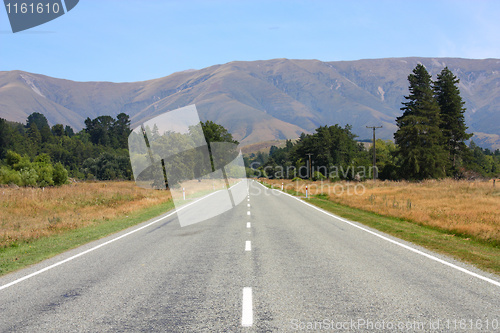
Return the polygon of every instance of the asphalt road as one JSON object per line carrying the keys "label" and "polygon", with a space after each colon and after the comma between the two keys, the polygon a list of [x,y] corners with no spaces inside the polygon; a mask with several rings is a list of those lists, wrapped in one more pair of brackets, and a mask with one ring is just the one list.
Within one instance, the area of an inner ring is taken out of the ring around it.
{"label": "asphalt road", "polygon": [[[354,332],[410,331],[425,332],[471,331],[500,332],[500,279],[463,264],[418,248],[390,237],[330,216],[291,197],[265,188],[257,183],[251,183],[249,197],[235,208],[208,220],[181,228],[174,213],[160,220],[156,219],[124,232],[84,246],[0,279],[0,332],[212,332],[331,331]],[[201,201],[184,209],[196,211],[207,209],[210,202]]]}

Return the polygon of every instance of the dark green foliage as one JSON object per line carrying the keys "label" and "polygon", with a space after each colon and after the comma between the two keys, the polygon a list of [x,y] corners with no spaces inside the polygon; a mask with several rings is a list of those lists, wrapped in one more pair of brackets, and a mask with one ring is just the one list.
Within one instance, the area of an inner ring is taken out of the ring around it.
{"label": "dark green foliage", "polygon": [[404,107],[401,108],[404,114],[396,119],[398,129],[394,135],[395,141],[398,146],[397,151],[397,156],[399,160],[399,175],[404,178],[417,180],[429,178],[437,178],[444,177],[446,173],[447,156],[443,146],[443,138],[440,126],[441,122],[439,105],[434,97],[433,90],[431,84],[431,77],[423,65],[419,64],[408,77],[410,95],[405,97],[408,101],[403,103]]}
{"label": "dark green foliage", "polygon": [[33,121],[27,131],[27,136],[33,146],[39,146],[42,142],[42,137],[40,132],[37,126]]}
{"label": "dark green foliage", "polygon": [[48,125],[41,127],[40,131],[42,142],[43,143],[48,143],[52,141],[53,135]]}
{"label": "dark green foliage", "polygon": [[[54,179],[54,167],[48,154],[39,154],[32,162],[28,156],[22,156],[10,150],[7,152],[5,161],[7,165],[0,168],[0,183],[13,184],[20,186],[36,186],[43,187],[62,184],[63,183],[56,183]],[[66,177],[65,182],[67,178],[67,172],[60,163],[57,170],[62,174],[66,173]],[[62,181],[60,177],[57,182]]]}
{"label": "dark green foliage", "polygon": [[83,173],[87,175],[87,178],[101,180],[126,179],[130,179],[132,173],[130,163],[128,156],[121,156],[105,152],[95,158],[89,158],[83,162]]}
{"label": "dark green foliage", "polygon": [[[0,118],[0,156],[5,164],[0,175],[0,183],[12,183],[22,186],[47,186],[65,184],[69,176],[78,178],[107,179],[130,179],[132,175],[127,148],[130,122],[129,117],[121,113],[116,120],[106,116],[86,121],[90,127],[75,134],[71,127],[57,124],[50,128],[42,115],[36,113],[28,117],[29,127],[16,123],[10,123]],[[41,131],[37,125],[43,126]]]}
{"label": "dark green foliage", "polygon": [[464,166],[457,168],[456,178],[476,178],[480,177],[493,178],[500,176],[500,150],[497,149],[494,153],[488,149],[484,149],[478,146],[472,140],[469,146],[463,155]]}
{"label": "dark green foliage", "polygon": [[399,128],[394,137],[397,145],[395,165],[388,164],[383,171],[383,176],[389,179],[401,178],[412,179],[439,178],[447,175],[459,178],[496,177],[500,172],[500,159],[488,150],[484,150],[471,142],[468,149],[464,142],[471,138],[472,134],[466,133],[466,128],[464,116],[465,108],[457,85],[459,81],[447,67],[442,70],[432,88],[430,76],[422,65],[418,65],[408,77],[410,84],[410,95],[406,97],[407,101],[402,109],[404,113],[396,121]]}
{"label": "dark green foliage", "polygon": [[94,119],[86,118],[85,123],[86,127],[85,132],[89,134],[90,141],[94,144],[112,147],[119,150],[121,148],[126,149],[128,145],[128,137],[130,133],[130,121],[129,116],[123,113],[119,113],[116,120],[109,116],[100,116]]}
{"label": "dark green foliage", "polygon": [[6,152],[6,147],[9,146],[10,141],[9,138],[10,131],[7,122],[2,118],[0,118],[0,158],[1,160],[4,156]]}
{"label": "dark green foliage", "polygon": [[51,130],[53,135],[56,136],[60,137],[67,134],[66,133],[64,127],[62,124],[57,124],[53,126]]}
{"label": "dark green foliage", "polygon": [[[398,162],[395,156],[396,148],[395,144],[391,140],[387,140],[377,139],[376,144],[376,154],[378,171],[378,178],[382,180],[394,180],[399,179],[397,172],[397,168]],[[369,156],[373,156],[373,144],[368,151]]]}
{"label": "dark green foliage", "polygon": [[[115,179],[132,179],[132,173],[128,149],[128,137],[131,132],[129,115],[122,113],[115,119],[109,116],[101,116],[94,119],[87,118],[85,122],[86,128],[75,134],[71,127],[57,124],[50,129],[46,122],[46,118],[37,114],[29,116],[31,126],[27,127],[14,123],[9,123],[0,118],[0,139],[2,144],[0,151],[5,157],[3,164],[7,165],[1,169],[0,178],[0,183],[13,183],[23,186],[47,186],[65,184],[69,176],[82,179],[110,180]],[[217,142],[224,141],[239,144],[224,127],[209,121],[202,124],[209,142]],[[42,131],[38,129],[38,124],[42,127]]]}
{"label": "dark green foliage", "polygon": [[434,85],[435,97],[440,107],[441,117],[441,122],[440,127],[443,133],[444,145],[449,157],[452,167],[449,174],[456,173],[458,164],[463,158],[467,148],[464,142],[472,137],[472,134],[465,133],[468,127],[465,124],[464,114],[466,109],[464,107],[465,102],[461,98],[458,86],[459,80],[446,66],[438,75]]}
{"label": "dark green foliage", "polygon": [[60,162],[59,162],[55,164],[53,172],[53,180],[55,185],[62,185],[68,182],[68,172]]}
{"label": "dark green foliage", "polygon": [[8,152],[7,150],[6,158],[5,160],[8,166],[14,169],[18,166],[21,161],[22,158],[21,155],[10,150]]}
{"label": "dark green foliage", "polygon": [[74,136],[75,134],[73,128],[72,128],[68,125],[66,125],[65,128],[65,135],[69,136],[70,137]]}
{"label": "dark green foliage", "polygon": [[114,122],[113,118],[110,116],[100,116],[92,120],[88,117],[85,121],[86,128],[85,131],[90,135],[90,139],[93,144],[99,145],[108,146],[112,145],[113,141],[112,126]]}
{"label": "dark green foliage", "polygon": [[[279,148],[272,145],[268,158],[261,153],[251,155],[246,161],[251,168],[259,170],[261,176],[272,178],[286,178],[291,179],[297,177],[321,180],[329,178],[334,179],[351,179],[358,178],[363,179],[367,177],[370,169],[370,161],[366,152],[361,144],[356,141],[356,136],[351,131],[349,124],[343,128],[339,125],[319,127],[314,134],[302,134],[295,144],[290,140],[286,140],[285,147]],[[309,166],[309,154],[311,154],[311,166]]]}
{"label": "dark green foliage", "polygon": [[292,155],[296,161],[303,160],[302,164],[306,165],[307,154],[312,154],[314,164],[322,166],[326,166],[333,165],[345,167],[349,165],[359,154],[363,149],[361,145],[355,139],[357,136],[351,132],[351,126],[347,125],[343,128],[338,125],[332,126],[325,126],[317,128],[315,134],[302,136],[299,140],[296,147],[293,152]]}
{"label": "dark green foliage", "polygon": [[233,139],[232,135],[227,130],[227,129],[222,126],[217,124],[209,120],[201,123],[204,135],[209,145],[211,141],[212,142],[231,142],[237,144],[238,146],[239,142]]}
{"label": "dark green foliage", "polygon": [[46,126],[48,127],[49,126],[48,122],[46,118],[43,114],[36,112],[35,112],[28,116],[27,121],[26,128],[30,128],[32,124],[35,124],[38,129],[41,129]]}

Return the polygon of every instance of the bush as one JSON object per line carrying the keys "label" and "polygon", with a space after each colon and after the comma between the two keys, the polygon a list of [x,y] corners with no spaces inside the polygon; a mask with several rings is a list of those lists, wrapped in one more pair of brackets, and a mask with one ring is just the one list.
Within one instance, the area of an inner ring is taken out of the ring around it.
{"label": "bush", "polygon": [[0,169],[0,183],[7,184],[14,184],[20,186],[22,186],[21,176],[19,172],[14,170],[7,167],[3,167],[1,168]]}
{"label": "bush", "polygon": [[55,185],[62,185],[67,183],[68,177],[68,172],[59,161],[55,166],[53,172],[53,180]]}
{"label": "bush", "polygon": [[31,168],[24,168],[20,171],[19,172],[21,181],[19,185],[18,183],[17,185],[22,186],[36,186],[39,178],[39,176],[37,172],[34,168],[30,167]]}
{"label": "bush", "polygon": [[6,159],[7,165],[11,166],[13,169],[16,164],[20,163],[22,157],[21,156],[21,155],[10,150],[8,150],[6,155]]}
{"label": "bush", "polygon": [[54,185],[53,176],[53,169],[52,165],[37,165],[37,169],[36,171],[38,175],[37,184],[41,187],[45,187]]}
{"label": "bush", "polygon": [[49,155],[45,153],[44,153],[35,157],[34,162],[35,163],[42,165],[51,165],[51,160]]}
{"label": "bush", "polygon": [[9,184],[15,184],[19,186],[37,186],[44,187],[56,185],[61,185],[66,183],[68,179],[68,172],[59,161],[54,167],[50,161],[50,156],[46,154],[42,154],[36,157],[33,163],[30,161],[29,157],[20,155],[12,151],[8,151],[6,161],[8,165],[0,168],[0,183]]}

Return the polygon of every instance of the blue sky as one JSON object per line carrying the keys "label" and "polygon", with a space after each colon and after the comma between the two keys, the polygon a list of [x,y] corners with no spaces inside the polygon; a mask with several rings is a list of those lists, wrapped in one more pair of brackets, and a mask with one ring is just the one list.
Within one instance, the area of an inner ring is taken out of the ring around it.
{"label": "blue sky", "polygon": [[500,1],[475,0],[393,1],[374,0],[368,1],[283,1],[235,0],[231,1],[121,0],[80,0],[79,4],[64,16],[24,32],[12,34],[4,6],[0,8],[0,71],[16,69],[79,81],[112,81],[117,82],[145,80],[166,76],[174,72],[190,69],[198,69],[235,60],[261,60],[277,58],[304,59],[318,59],[323,61],[352,60],[374,58],[416,56],[431,57],[500,58]]}

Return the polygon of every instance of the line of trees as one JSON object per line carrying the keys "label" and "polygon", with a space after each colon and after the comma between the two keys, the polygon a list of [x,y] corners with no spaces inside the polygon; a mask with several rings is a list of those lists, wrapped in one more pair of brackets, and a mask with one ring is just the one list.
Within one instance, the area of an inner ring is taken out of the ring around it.
{"label": "line of trees", "polygon": [[371,160],[368,153],[364,148],[363,144],[357,141],[350,125],[343,127],[338,125],[318,127],[313,134],[302,134],[296,142],[286,141],[285,147],[280,148],[272,146],[268,155],[261,153],[251,155],[245,158],[245,164],[250,167],[246,172],[252,176],[260,176],[272,178],[311,178],[315,180],[319,180],[328,178],[333,181],[344,179],[363,179],[371,177],[372,173]]}
{"label": "line of trees", "polygon": [[399,163],[399,173],[401,177],[411,179],[439,178],[447,176],[459,176],[469,157],[465,141],[471,138],[472,134],[467,132],[464,116],[465,111],[464,104],[457,86],[459,80],[446,66],[441,72],[434,83],[423,65],[419,64],[408,77],[410,94],[404,97],[408,100],[401,109],[403,113],[396,121],[398,128],[394,136],[397,147],[396,153]]}
{"label": "line of trees", "polygon": [[[14,122],[10,122],[0,118],[0,179],[0,183],[12,183],[22,186],[46,186],[62,184],[69,177],[80,179],[110,180],[115,179],[131,179],[132,175],[128,151],[127,142],[130,131],[130,123],[129,116],[123,113],[118,115],[116,119],[109,116],[101,116],[93,120],[89,118],[85,121],[86,127],[77,133],[69,126],[58,124],[50,127],[46,118],[43,114],[35,112],[28,116],[26,125]],[[43,170],[42,165],[53,169],[51,182],[47,176],[50,172],[44,171],[43,175],[37,171]],[[66,179],[59,176],[66,174]],[[39,173],[35,178],[34,173]]]}
{"label": "line of trees", "polygon": [[[0,118],[0,184],[15,184],[19,186],[45,186],[60,185],[66,183],[69,177],[84,180],[112,180],[117,179],[129,180],[133,177],[128,148],[128,137],[131,132],[129,115],[122,113],[115,118],[108,116],[100,116],[94,119],[86,118],[85,123],[85,128],[77,133],[69,126],[58,124],[50,127],[46,118],[43,114],[35,112],[28,116],[26,125],[14,122],[10,122]],[[239,144],[224,127],[211,121],[207,121],[201,124],[207,142],[228,142]]]}
{"label": "line of trees", "polygon": [[[434,83],[424,66],[419,64],[408,77],[410,94],[405,97],[406,101],[401,109],[403,113],[396,121],[398,128],[394,136],[395,142],[388,140],[377,140],[376,146],[378,178],[396,180],[402,179],[415,180],[449,177],[461,178],[496,177],[500,174],[500,153],[498,149],[494,152],[478,147],[472,140],[467,147],[466,143],[473,135],[467,132],[464,115],[465,110],[458,86],[459,80],[447,67],[443,69]],[[268,154],[260,152],[246,157],[246,165],[251,167],[247,170],[249,175],[276,178],[292,178],[296,177],[318,179],[365,179],[371,177],[371,157],[373,153],[373,146],[367,150],[359,143],[348,125],[343,128],[338,125],[320,127],[312,134],[302,134],[295,143],[287,139],[285,147],[279,148],[273,145]],[[311,155],[311,163],[307,160]]]}
{"label": "line of trees", "polygon": [[[484,177],[497,177],[500,173],[500,150],[492,151],[479,147],[472,141],[466,146],[465,142],[473,135],[467,132],[464,116],[465,108],[457,85],[459,81],[448,68],[444,68],[434,83],[424,66],[419,64],[408,77],[409,93],[401,109],[403,113],[396,121],[398,128],[394,136],[396,142],[377,140],[376,147],[378,177],[382,179],[403,179],[416,180],[447,177],[463,178]],[[132,178],[128,146],[128,137],[131,132],[129,116],[121,112],[116,118],[105,116],[85,120],[85,128],[77,133],[69,126],[58,124],[51,127],[43,114],[35,112],[28,117],[26,125],[0,119],[0,183],[12,183],[29,186],[46,186],[62,184],[67,178],[107,180]],[[373,146],[368,150],[358,141],[350,126],[321,126],[312,134],[302,134],[298,140],[287,140],[284,147],[272,146],[268,154],[259,153],[244,157],[248,175],[275,178],[303,178],[341,180],[361,180],[372,177],[372,162]],[[207,121],[201,124],[208,143],[219,141],[237,143],[223,126]]]}

